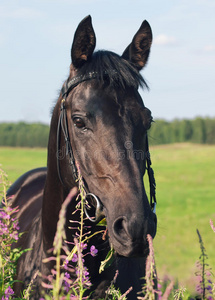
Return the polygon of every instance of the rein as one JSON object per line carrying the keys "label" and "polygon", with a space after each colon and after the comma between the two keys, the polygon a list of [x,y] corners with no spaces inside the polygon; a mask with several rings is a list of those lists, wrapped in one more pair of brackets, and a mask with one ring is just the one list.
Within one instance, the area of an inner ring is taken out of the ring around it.
{"label": "rein", "polygon": [[155,180],[154,171],[151,166],[152,165],[150,152],[149,151],[148,136],[146,133],[146,166],[149,180],[150,194],[150,205],[153,212],[154,213],[156,214],[156,203],[157,205],[156,196],[156,184]]}
{"label": "rein", "polygon": [[[90,80],[95,79],[99,77],[98,73],[94,72],[90,72],[89,74],[77,76],[65,82],[61,90],[62,97],[60,110],[60,114],[58,122],[57,133],[57,170],[60,182],[64,185],[60,169],[60,160],[59,156],[61,143],[61,131],[63,135],[66,146],[66,154],[69,158],[69,165],[71,166],[73,178],[77,183],[79,177],[78,172],[76,165],[75,159],[72,148],[68,131],[68,126],[65,101],[68,95],[76,86],[83,82]],[[155,181],[154,172],[151,166],[152,162],[150,156],[148,140],[148,136],[146,133],[146,167],[148,175],[149,180],[150,194],[150,205],[152,210],[156,215],[156,203],[157,205],[156,196],[156,185]],[[96,210],[94,219],[88,213],[89,206],[86,202],[84,211],[88,219],[92,222],[97,223],[101,221],[105,217],[103,211],[103,206],[101,202],[97,196],[91,193],[86,193],[85,199],[87,203],[87,198],[93,199],[96,205],[95,208]],[[86,186],[85,189],[86,192]]]}

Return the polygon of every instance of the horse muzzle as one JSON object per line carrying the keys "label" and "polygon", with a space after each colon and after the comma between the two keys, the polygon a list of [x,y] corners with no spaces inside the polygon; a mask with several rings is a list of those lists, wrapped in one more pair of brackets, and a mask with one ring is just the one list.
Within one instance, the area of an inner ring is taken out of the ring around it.
{"label": "horse muzzle", "polygon": [[154,238],[156,234],[157,222],[156,216],[152,211],[149,219],[149,216],[145,221],[141,220],[137,220],[134,218],[127,219],[126,217],[119,217],[112,223],[112,227],[109,231],[110,240],[116,252],[120,255],[126,257],[143,257],[148,255],[148,246],[147,235],[150,234]]}
{"label": "horse muzzle", "polygon": [[148,212],[147,217],[140,215],[134,215],[130,217],[123,216],[117,217],[113,220],[106,216],[104,212],[104,207],[101,201],[95,194],[91,193],[87,193],[85,198],[86,202],[85,201],[84,211],[86,216],[91,222],[96,224],[106,217],[107,221],[107,224],[110,241],[118,255],[126,257],[143,257],[148,255],[148,247],[147,234],[149,234],[154,238],[156,234],[157,220],[155,212],[155,208],[151,211]]}

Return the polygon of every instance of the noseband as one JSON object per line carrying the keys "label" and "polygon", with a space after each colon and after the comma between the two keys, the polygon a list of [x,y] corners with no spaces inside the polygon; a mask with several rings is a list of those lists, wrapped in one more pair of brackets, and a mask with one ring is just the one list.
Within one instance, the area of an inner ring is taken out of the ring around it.
{"label": "noseband", "polygon": [[[69,159],[69,164],[71,167],[74,181],[78,181],[79,176],[78,171],[76,165],[75,159],[72,148],[68,131],[68,127],[66,109],[65,103],[68,95],[76,86],[83,82],[94,79],[98,78],[99,74],[95,72],[91,72],[85,75],[73,77],[70,81],[69,78],[64,84],[61,90],[62,97],[60,110],[60,114],[58,122],[57,135],[57,169],[59,178],[62,185],[64,185],[60,169],[60,159],[58,155],[60,151],[61,131],[63,135],[66,147],[66,154]],[[84,210],[87,217],[91,222],[97,223],[101,221],[105,216],[103,212],[103,206],[99,198],[95,195],[90,192],[86,193],[85,201],[86,201]],[[155,191],[156,187],[154,172],[151,166],[151,161],[148,142],[148,137],[146,133],[146,167],[148,175],[149,180],[150,194],[150,205],[152,210],[156,215],[156,204],[157,204]],[[89,213],[91,209],[89,203],[94,203],[95,215],[91,217]],[[86,192],[86,186],[85,189]]]}

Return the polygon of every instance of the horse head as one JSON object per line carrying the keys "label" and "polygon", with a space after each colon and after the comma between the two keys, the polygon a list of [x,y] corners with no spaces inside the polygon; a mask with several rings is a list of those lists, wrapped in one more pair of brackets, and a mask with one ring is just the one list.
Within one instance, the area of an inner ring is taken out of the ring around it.
{"label": "horse head", "polygon": [[148,151],[147,140],[147,130],[151,127],[152,118],[150,110],[145,107],[138,90],[138,86],[148,87],[139,72],[146,64],[149,56],[152,39],[152,34],[150,26],[147,21],[143,22],[130,44],[121,56],[109,51],[100,51],[94,52],[96,41],[96,37],[92,25],[90,15],[79,24],[75,33],[71,53],[72,62],[70,68],[70,74],[62,89],[60,97],[53,113],[61,119],[61,126],[65,136],[60,138],[60,144],[64,146],[65,153],[58,162],[61,181],[69,189],[75,185],[75,164],[78,163],[85,185],[86,189],[91,196],[90,205],[95,206],[97,217],[106,217],[108,232],[110,242],[115,250],[120,256],[129,257],[146,256],[148,248],[147,235],[156,236],[156,217],[148,201],[144,186],[143,179],[146,169],[146,163]]}

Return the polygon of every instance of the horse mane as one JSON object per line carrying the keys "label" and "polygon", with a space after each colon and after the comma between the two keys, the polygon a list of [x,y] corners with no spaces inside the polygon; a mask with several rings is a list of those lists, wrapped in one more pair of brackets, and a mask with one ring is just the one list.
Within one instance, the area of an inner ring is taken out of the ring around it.
{"label": "horse mane", "polygon": [[[97,74],[96,78],[98,86],[103,86],[108,84],[111,87],[119,87],[123,89],[127,87],[138,89],[138,87],[149,89],[148,85],[142,76],[136,68],[132,64],[132,63],[123,58],[117,54],[113,52],[104,50],[99,50],[94,52],[90,59],[77,70],[77,76],[81,77],[85,74],[93,73]],[[56,99],[53,106],[50,111],[53,116],[53,111],[56,104]]]}
{"label": "horse mane", "polygon": [[90,59],[78,70],[78,76],[81,76],[85,74],[94,73],[98,75],[97,79],[100,85],[108,84],[109,86],[120,87],[124,89],[127,87],[139,88],[137,87],[148,88],[147,84],[137,69],[128,61],[124,59],[116,53],[110,51],[102,50],[98,51],[94,52]]}

